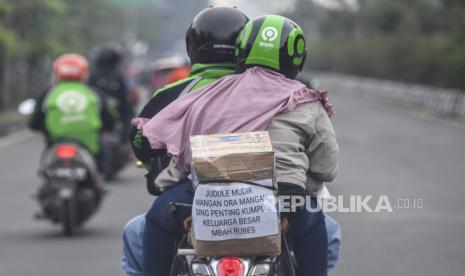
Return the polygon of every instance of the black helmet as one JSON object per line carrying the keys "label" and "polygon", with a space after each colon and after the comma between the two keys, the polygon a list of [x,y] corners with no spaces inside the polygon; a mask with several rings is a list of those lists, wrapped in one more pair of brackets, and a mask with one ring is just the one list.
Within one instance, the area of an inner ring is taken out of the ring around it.
{"label": "black helmet", "polygon": [[198,63],[231,62],[235,62],[234,52],[236,37],[248,21],[248,17],[243,13],[235,8],[223,7],[211,7],[202,11],[194,17],[192,23],[186,33],[186,42],[187,52],[191,60],[191,64]]}
{"label": "black helmet", "polygon": [[236,48],[236,52],[239,70],[242,71],[249,67],[257,65],[275,70],[283,74],[289,78],[294,79],[302,69],[307,55],[307,51],[304,34],[301,28],[295,23],[289,19],[281,16],[273,15],[270,15],[257,18],[248,22],[237,39]]}
{"label": "black helmet", "polygon": [[118,66],[122,60],[123,58],[123,49],[120,45],[116,43],[110,42],[111,43],[107,43],[101,47],[96,50],[94,55],[95,65],[99,68],[113,68]]}

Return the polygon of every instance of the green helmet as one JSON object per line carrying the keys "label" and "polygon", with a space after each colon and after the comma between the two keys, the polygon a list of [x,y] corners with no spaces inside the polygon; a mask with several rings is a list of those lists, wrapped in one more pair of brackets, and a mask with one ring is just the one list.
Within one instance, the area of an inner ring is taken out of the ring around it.
{"label": "green helmet", "polygon": [[261,66],[275,70],[283,74],[289,78],[294,79],[302,69],[307,55],[307,50],[303,30],[295,23],[289,19],[281,16],[273,15],[269,15],[256,18],[248,22],[237,38],[236,47],[236,54],[239,70],[241,71],[253,66]]}

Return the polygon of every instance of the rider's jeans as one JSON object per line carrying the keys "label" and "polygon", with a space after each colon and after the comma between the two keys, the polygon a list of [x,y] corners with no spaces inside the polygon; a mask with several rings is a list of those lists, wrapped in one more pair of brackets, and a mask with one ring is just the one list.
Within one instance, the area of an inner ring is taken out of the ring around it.
{"label": "rider's jeans", "polygon": [[143,242],[143,276],[166,276],[170,275],[170,267],[174,256],[175,250],[174,246],[176,242],[183,234],[182,225],[184,221],[190,214],[190,209],[186,208],[179,208],[175,214],[170,212],[169,203],[172,202],[191,204],[193,200],[192,185],[190,181],[186,181],[177,185],[160,195],[154,202],[152,206],[146,215],[146,222],[144,230]]}
{"label": "rider's jeans", "polygon": [[[170,267],[175,253],[174,244],[182,235],[182,225],[184,221],[190,214],[190,210],[186,208],[179,208],[175,214],[170,213],[169,206],[169,202],[192,203],[193,195],[190,182],[186,181],[170,189],[157,198],[149,211],[146,215],[146,222],[144,230],[143,259],[143,271],[145,276],[166,276],[170,274]],[[294,251],[298,263],[297,272],[297,276],[323,276],[327,275],[327,254],[328,246],[324,215],[321,211],[313,213],[309,212],[305,209],[299,210],[290,217],[290,226],[288,234],[294,246]],[[311,203],[316,204],[316,201]]]}
{"label": "rider's jeans", "polygon": [[[310,212],[305,208],[295,210],[297,212],[288,214],[289,226],[287,237],[292,243],[297,262],[296,273],[297,276],[323,276],[327,275],[328,239],[324,215],[321,210],[317,212],[316,211]],[[317,204],[316,199],[312,198],[311,203],[312,209],[316,209]]]}

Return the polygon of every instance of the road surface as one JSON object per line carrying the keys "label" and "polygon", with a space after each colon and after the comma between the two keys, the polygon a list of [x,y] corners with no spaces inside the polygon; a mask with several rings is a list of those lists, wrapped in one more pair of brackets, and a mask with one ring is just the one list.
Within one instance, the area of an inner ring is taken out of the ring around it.
{"label": "road surface", "polygon": [[[331,213],[343,226],[343,254],[340,262],[331,275],[343,276],[435,276],[439,275],[460,276],[465,274],[465,126],[373,100],[355,98],[341,91],[330,95],[337,112],[334,121],[341,149],[340,173],[335,183],[328,185],[333,194],[343,196],[344,206],[349,206],[350,196],[374,196],[368,205],[374,209],[380,196],[386,196],[394,212],[370,213]],[[29,198],[40,182],[36,174],[42,143],[41,138],[23,131],[11,141],[0,141],[1,180],[0,193],[0,275],[17,276],[41,275],[46,276],[123,275],[120,268],[121,245],[120,232],[127,220],[147,209],[152,199],[145,192],[143,172],[133,167],[124,171],[116,182],[109,185],[111,192],[98,213],[77,236],[69,239],[61,236],[59,227],[53,227],[47,223],[32,221],[32,215],[38,206]],[[421,208],[412,208],[421,203]]]}

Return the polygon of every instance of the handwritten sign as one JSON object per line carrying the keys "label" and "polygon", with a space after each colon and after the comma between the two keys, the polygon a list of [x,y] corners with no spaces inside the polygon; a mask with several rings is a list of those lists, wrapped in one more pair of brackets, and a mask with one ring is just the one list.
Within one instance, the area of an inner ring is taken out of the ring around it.
{"label": "handwritten sign", "polygon": [[236,182],[228,184],[202,184],[198,185],[195,193],[192,211],[193,225],[196,240],[211,241],[217,241],[233,239],[244,239],[255,238],[278,234],[278,230],[279,222],[278,217],[277,200],[272,190],[259,186]]}

